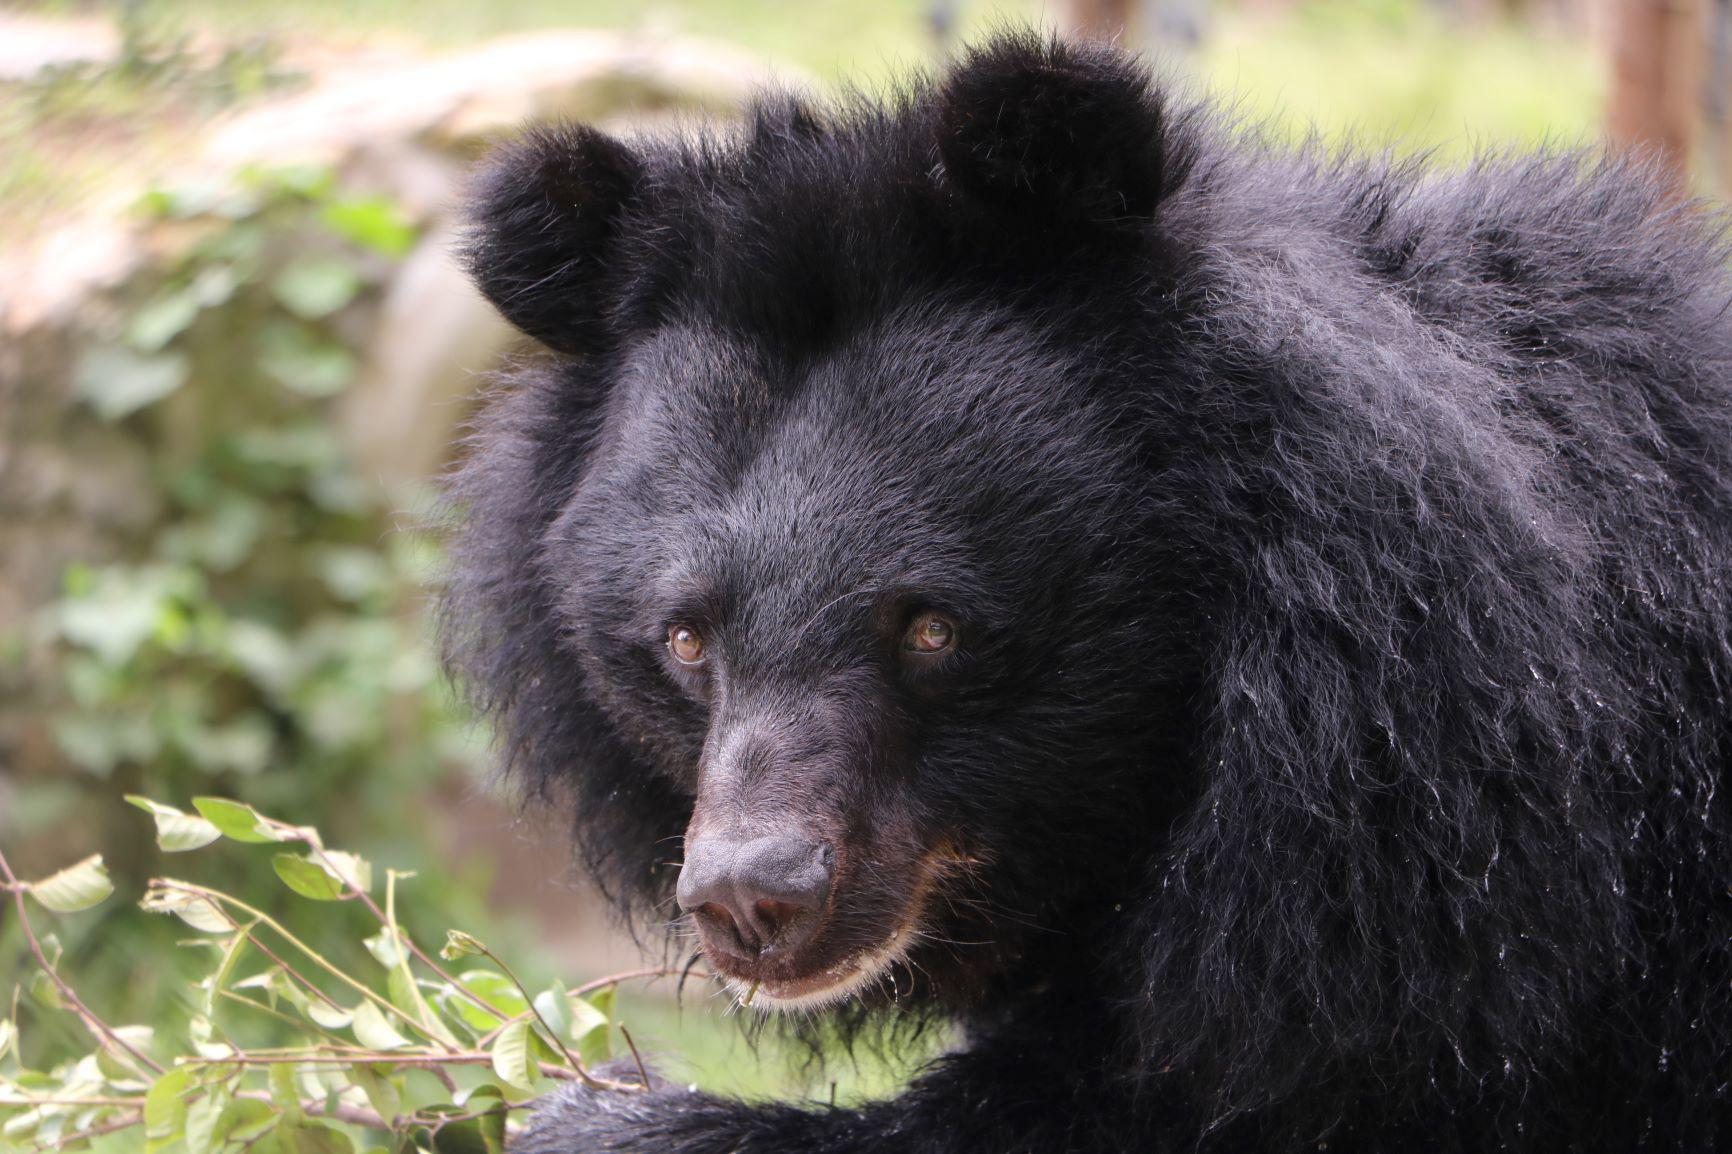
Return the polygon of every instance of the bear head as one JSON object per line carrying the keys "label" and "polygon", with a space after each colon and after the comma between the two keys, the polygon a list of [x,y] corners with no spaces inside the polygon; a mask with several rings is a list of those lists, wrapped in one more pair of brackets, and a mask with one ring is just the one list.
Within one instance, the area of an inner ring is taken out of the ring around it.
{"label": "bear head", "polygon": [[1182,701],[1195,668],[1198,559],[1155,524],[1179,512],[1157,495],[1141,399],[1114,381],[1150,370],[1120,336],[1163,252],[1153,221],[1184,168],[1146,73],[1118,54],[1027,37],[1001,39],[889,110],[826,118],[790,98],[765,99],[737,137],[631,144],[580,126],[537,130],[502,150],[482,172],[471,200],[469,263],[479,287],[506,317],[557,355],[516,373],[486,421],[456,492],[467,521],[448,610],[454,658],[497,721],[507,760],[538,784],[570,787],[587,861],[623,901],[667,919],[670,898],[693,920],[712,969],[766,1006],[814,1006],[864,992],[970,997],[1040,942],[1031,933],[1108,917],[1124,876],[1142,864],[1181,792]]}

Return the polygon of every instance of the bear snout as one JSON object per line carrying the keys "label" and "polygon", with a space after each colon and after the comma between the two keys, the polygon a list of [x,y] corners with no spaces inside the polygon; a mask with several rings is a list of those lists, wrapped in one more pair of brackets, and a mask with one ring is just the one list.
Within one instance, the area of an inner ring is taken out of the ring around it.
{"label": "bear snout", "polygon": [[692,916],[706,947],[750,962],[772,951],[787,956],[798,952],[815,934],[824,917],[834,878],[835,851],[832,846],[794,832],[742,838],[725,835],[702,836],[688,842],[676,894],[681,909]]}

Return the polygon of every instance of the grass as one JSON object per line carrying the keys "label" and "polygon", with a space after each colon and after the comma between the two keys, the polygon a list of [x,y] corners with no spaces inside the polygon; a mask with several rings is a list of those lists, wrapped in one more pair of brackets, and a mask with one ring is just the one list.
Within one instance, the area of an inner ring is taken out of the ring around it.
{"label": "grass", "polygon": [[1607,63],[1584,40],[1498,21],[1466,26],[1444,18],[1432,8],[1362,2],[1301,4],[1277,24],[1264,24],[1243,13],[1227,14],[1196,62],[1196,72],[1212,90],[1237,101],[1254,116],[1272,119],[1294,133],[1315,125],[1325,136],[1405,151],[1436,150],[1446,157],[1466,156],[1479,148],[1542,143],[1591,143],[1600,132],[1607,85]]}
{"label": "grass", "polygon": [[622,993],[618,1015],[650,1063],[673,1082],[691,1082],[710,1092],[753,1099],[769,1097],[834,1101],[843,1104],[887,1096],[900,1088],[937,1043],[892,1057],[862,1047],[852,1055],[833,1056],[815,1066],[804,1049],[782,1041],[773,1030],[766,1030],[754,1041],[752,1023],[730,1008],[713,989],[694,980],[677,1003],[671,996],[643,991]]}

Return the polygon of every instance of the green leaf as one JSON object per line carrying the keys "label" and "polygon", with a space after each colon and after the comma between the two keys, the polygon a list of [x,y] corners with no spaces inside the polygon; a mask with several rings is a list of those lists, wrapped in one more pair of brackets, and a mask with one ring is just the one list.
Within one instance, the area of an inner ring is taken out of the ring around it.
{"label": "green leaf", "polygon": [[140,353],[151,354],[159,352],[191,325],[198,315],[201,307],[200,301],[193,291],[188,289],[158,296],[138,309],[133,315],[126,331],[126,342]]}
{"label": "green leaf", "polygon": [[337,1007],[317,998],[308,998],[305,1004],[305,1012],[312,1021],[328,1030],[336,1030],[349,1028],[353,1024],[355,1016],[354,1012]]}
{"label": "green leaf", "polygon": [[484,1082],[472,1087],[461,1087],[448,1097],[451,1104],[461,1109],[469,1107],[470,1103],[491,1098],[501,1101],[505,1101],[505,1091],[496,1084]]}
{"label": "green leaf", "polygon": [[[225,639],[227,655],[246,677],[274,696],[287,696],[302,675],[302,658],[291,641],[280,631],[259,622],[243,619],[230,621]],[[229,834],[235,840],[271,841],[275,838],[265,835],[242,837]],[[236,827],[242,823],[237,818]],[[206,799],[214,803],[217,799]]]}
{"label": "green leaf", "polygon": [[109,346],[99,346],[85,351],[74,371],[73,382],[74,395],[85,402],[103,418],[112,421],[119,420],[168,396],[181,387],[190,376],[187,357],[178,353],[141,354],[128,349]]}
{"label": "green leaf", "polygon": [[134,658],[147,641],[161,636],[166,624],[183,615],[183,604],[201,593],[201,578],[195,571],[176,566],[110,567],[85,575],[85,584],[57,605],[57,622],[60,633],[75,645],[95,652],[108,667],[121,668]]}
{"label": "green leaf", "polygon": [[155,1081],[146,1095],[143,1111],[146,1136],[152,1139],[171,1140],[181,1132],[185,1125],[187,1110],[186,1095],[195,1082],[191,1069],[183,1066],[170,1069]]}
{"label": "green leaf", "polygon": [[322,866],[307,858],[291,854],[276,854],[273,859],[273,866],[280,879],[292,890],[301,896],[318,901],[332,901],[340,899],[344,891],[343,884]]}
{"label": "green leaf", "polygon": [[282,164],[266,167],[250,166],[241,173],[243,182],[254,188],[271,193],[289,193],[312,200],[322,200],[331,194],[336,182],[336,173],[328,164],[308,163]]}
{"label": "green leaf", "polygon": [[325,225],[345,240],[393,259],[406,255],[416,239],[417,229],[398,205],[384,197],[359,197],[331,202],[321,214]]}
{"label": "green leaf", "polygon": [[573,1023],[570,998],[563,984],[556,981],[552,987],[536,995],[532,1003],[541,1019],[559,1040],[563,1041],[570,1033]]}
{"label": "green leaf", "polygon": [[209,1016],[201,1013],[192,1016],[188,1023],[188,1036],[192,1040],[194,1050],[203,1058],[214,1060],[226,1059],[236,1055],[236,1049],[226,1041],[218,1038],[215,1024]]}
{"label": "green leaf", "polygon": [[599,1064],[608,1060],[612,1055],[611,1037],[610,1033],[611,1015],[590,1001],[575,996],[572,1000],[573,1022],[571,1034],[580,1058],[587,1064]]}
{"label": "green leaf", "polygon": [[239,280],[236,269],[228,265],[211,265],[199,270],[188,291],[202,308],[212,308],[225,303],[231,298]]}
{"label": "green leaf", "polygon": [[232,800],[214,797],[196,797],[191,800],[199,813],[219,829],[223,835],[237,842],[258,844],[295,840],[295,834],[272,826],[253,807]]}
{"label": "green leaf", "polygon": [[391,1067],[382,1065],[357,1065],[350,1068],[351,1078],[361,1089],[374,1109],[389,1126],[401,1113],[401,1094],[391,1077]]}
{"label": "green leaf", "polygon": [[207,933],[230,933],[237,925],[214,898],[187,890],[182,883],[175,882],[171,879],[164,879],[154,884],[146,893],[140,904],[146,912],[173,914],[194,928]]}
{"label": "green leaf", "polygon": [[188,751],[196,765],[213,773],[228,769],[249,775],[261,772],[269,764],[276,740],[275,729],[270,719],[264,713],[248,712],[225,724],[199,728],[197,739]]}
{"label": "green leaf", "polygon": [[524,1090],[533,1089],[537,1076],[531,1043],[532,1031],[527,1020],[513,1022],[500,1031],[491,1048],[492,1067],[496,1075],[511,1086]]}
{"label": "green leaf", "polygon": [[617,984],[605,986],[584,998],[592,1007],[606,1018],[610,1020],[617,1016],[615,1011],[618,989]]}
{"label": "green leaf", "polygon": [[[459,976],[459,982],[477,996],[509,1017],[514,1017],[527,1011],[529,1006],[516,986],[502,974],[491,970],[475,970],[466,972]],[[453,994],[450,1003],[464,1022],[477,1029],[485,1031],[497,1027],[503,1019],[490,1014],[460,994]]]}
{"label": "green leaf", "polygon": [[165,852],[174,853],[199,849],[219,839],[222,835],[215,825],[201,817],[187,814],[180,810],[138,795],[125,795],[125,801],[152,815],[155,821],[157,845]]}
{"label": "green leaf", "polygon": [[363,1001],[354,1011],[353,1027],[356,1038],[362,1045],[371,1049],[388,1051],[402,1048],[410,1044],[409,1040],[401,1034],[372,1001]]}
{"label": "green leaf", "polygon": [[439,1040],[454,1047],[458,1045],[458,1039],[423,997],[410,969],[406,963],[393,968],[388,974],[387,983],[390,1001]]}
{"label": "green leaf", "polygon": [[182,521],[165,527],[157,537],[158,554],[167,559],[195,564],[208,570],[223,573],[231,571],[247,559],[267,528],[266,506],[248,496],[225,492],[205,516]]}
{"label": "green leaf", "polygon": [[580,1039],[595,1029],[605,1029],[610,1023],[610,1014],[592,1002],[579,997],[569,997],[569,1004],[571,1015],[571,1034],[574,1040]]}
{"label": "green leaf", "polygon": [[45,1120],[47,1116],[43,1108],[35,1108],[22,1113],[6,1121],[0,1128],[0,1137],[11,1139],[23,1139],[27,1134],[38,1138],[42,1137],[35,1131]]}
{"label": "green leaf", "polygon": [[300,1093],[296,1084],[294,1067],[287,1063],[273,1063],[267,1071],[267,1082],[272,1102],[288,1120],[298,1120],[302,1115]]}
{"label": "green leaf", "polygon": [[225,947],[217,968],[200,983],[205,991],[203,1009],[205,1014],[214,1016],[219,992],[226,988],[241,957],[250,941],[249,932],[256,921],[243,930],[235,933]]}
{"label": "green leaf", "polygon": [[[130,1082],[138,1078],[138,1071],[130,1062],[117,1057],[115,1051],[107,1046],[96,1051],[95,1058],[104,1079],[116,1083]],[[155,1034],[154,1028],[142,1025],[127,1025],[113,1028],[114,1034],[135,1050],[148,1053],[153,1045]]]}
{"label": "green leaf", "polygon": [[45,908],[58,912],[75,912],[90,908],[102,902],[113,892],[113,885],[109,878],[101,855],[95,855],[27,887],[29,893]]}
{"label": "green leaf", "polygon": [[31,975],[29,987],[30,995],[41,1005],[52,1010],[64,1010],[69,1009],[57,983],[45,972],[38,970]]}
{"label": "green leaf", "polygon": [[314,565],[332,593],[346,602],[361,604],[372,598],[384,598],[394,593],[396,576],[392,571],[389,561],[373,549],[356,547],[322,549],[314,558]]}
{"label": "green leaf", "polygon": [[305,320],[318,320],[333,314],[350,303],[363,286],[360,276],[351,262],[339,258],[324,256],[310,256],[294,261],[282,269],[273,280],[271,287],[278,301],[293,314]]}
{"label": "green leaf", "polygon": [[441,949],[441,957],[446,960],[454,960],[468,956],[486,955],[487,950],[484,944],[477,938],[461,930],[451,929],[448,933],[447,944]]}
{"label": "green leaf", "polygon": [[0,1059],[4,1059],[15,1043],[17,1036],[17,1029],[15,1023],[8,1019],[0,1019]]}
{"label": "green leaf", "polygon": [[218,1124],[231,1099],[228,1089],[219,1083],[206,1085],[204,1095],[188,1106],[185,1127],[185,1141],[190,1154],[212,1154],[220,1147],[221,1139],[218,1133]]}
{"label": "green leaf", "polygon": [[359,892],[370,892],[372,888],[372,864],[356,854],[335,850],[321,850],[310,858],[335,880],[348,887]]}
{"label": "green leaf", "polygon": [[499,1108],[485,1114],[475,1120],[475,1125],[480,1133],[488,1154],[506,1154],[506,1126],[507,1114],[506,1109],[502,1104]]}
{"label": "green leaf", "polygon": [[266,327],[260,334],[259,364],[263,370],[291,391],[313,399],[332,397],[344,391],[353,381],[356,369],[355,357],[347,348],[302,326],[290,323],[277,323]]}
{"label": "green leaf", "polygon": [[282,1119],[270,1104],[256,1099],[235,1099],[219,1126],[228,1142],[242,1144],[243,1150],[258,1151],[256,1143],[275,1128]]}
{"label": "green leaf", "polygon": [[388,969],[394,969],[406,960],[407,954],[402,943],[401,931],[393,931],[388,928],[382,928],[379,932],[363,940],[363,945],[380,964]]}
{"label": "green leaf", "polygon": [[278,1128],[278,1133],[285,1143],[286,1150],[294,1154],[353,1154],[353,1144],[347,1135],[331,1127],[304,1120],[291,1123],[286,1119]]}

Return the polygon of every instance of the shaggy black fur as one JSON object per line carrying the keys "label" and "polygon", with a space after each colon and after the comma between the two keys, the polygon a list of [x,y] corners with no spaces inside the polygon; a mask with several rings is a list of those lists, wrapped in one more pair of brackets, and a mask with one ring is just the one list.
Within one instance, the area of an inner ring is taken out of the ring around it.
{"label": "shaggy black fur", "polygon": [[[895,101],[820,111],[768,97],[743,136],[623,145],[583,129],[547,129],[504,153],[480,182],[470,261],[503,313],[562,353],[507,378],[456,484],[463,519],[447,612],[450,659],[496,724],[506,763],[532,785],[571,793],[584,858],[620,903],[663,921],[708,742],[742,709],[819,726],[823,789],[779,777],[769,807],[894,813],[900,841],[861,869],[942,848],[948,865],[919,910],[921,935],[877,999],[958,1019],[968,1040],[896,1099],[855,1109],[737,1103],[684,1092],[563,1096],[519,1147],[534,1154],[856,1152],[1710,1150],[1732,1145],[1732,810],[1718,792],[1732,748],[1732,297],[1718,225],[1636,165],[1567,155],[1488,159],[1456,173],[1274,145],[1164,97],[1126,56],[1007,35]],[[962,647],[942,669],[912,675],[874,632],[884,605],[938,607],[957,621]],[[701,684],[670,668],[662,638],[674,620],[703,620],[717,656]]]}

